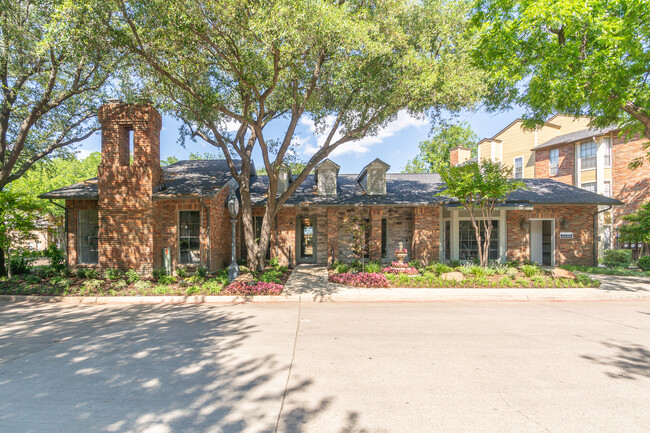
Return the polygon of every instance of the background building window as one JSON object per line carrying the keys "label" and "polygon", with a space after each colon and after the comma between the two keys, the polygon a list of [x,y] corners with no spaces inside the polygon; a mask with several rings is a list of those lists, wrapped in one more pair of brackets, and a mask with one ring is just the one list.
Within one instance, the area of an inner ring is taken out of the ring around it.
{"label": "background building window", "polygon": [[79,264],[98,264],[98,211],[94,209],[93,209],[79,211],[79,219],[78,223],[79,231]]}
{"label": "background building window", "polygon": [[584,170],[596,168],[596,163],[597,143],[592,141],[580,143],[580,152],[581,170]]}
{"label": "background building window", "polygon": [[191,265],[200,264],[200,211],[179,211],[179,248],[180,252],[179,259],[179,264],[189,264]]}
{"label": "background building window", "polygon": [[555,176],[558,174],[559,168],[559,149],[555,148],[556,149],[551,149],[549,155],[549,175],[551,176]]}
{"label": "background building window", "polygon": [[593,192],[595,193],[597,184],[596,182],[587,182],[581,184],[581,188],[588,191]]}
{"label": "background building window", "polygon": [[523,177],[523,157],[518,157],[514,159],[513,168],[514,179],[522,179]]}
{"label": "background building window", "polygon": [[611,187],[611,181],[604,181],[603,186],[604,184],[603,195],[610,197],[612,196]]}
{"label": "background building window", "polygon": [[612,150],[611,141],[609,138],[605,138],[604,140],[603,138],[603,145],[605,146],[604,155],[604,167],[611,167],[611,156]]}

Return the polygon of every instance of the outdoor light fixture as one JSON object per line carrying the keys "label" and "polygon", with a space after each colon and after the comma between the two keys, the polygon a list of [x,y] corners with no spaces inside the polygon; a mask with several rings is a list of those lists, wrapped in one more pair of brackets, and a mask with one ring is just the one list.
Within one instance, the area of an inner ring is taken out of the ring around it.
{"label": "outdoor light fixture", "polygon": [[569,222],[565,217],[562,217],[561,221],[560,219],[560,225],[561,229],[566,230],[569,228]]}
{"label": "outdoor light fixture", "polygon": [[231,218],[231,224],[232,228],[231,237],[231,263],[228,269],[229,280],[232,281],[238,277],[239,273],[239,268],[236,261],[236,224],[239,211],[239,202],[235,194],[235,189],[231,187],[227,205]]}
{"label": "outdoor light fixture", "polygon": [[522,217],[520,220],[519,225],[522,231],[523,230],[527,230],[528,228],[528,223],[525,218]]}

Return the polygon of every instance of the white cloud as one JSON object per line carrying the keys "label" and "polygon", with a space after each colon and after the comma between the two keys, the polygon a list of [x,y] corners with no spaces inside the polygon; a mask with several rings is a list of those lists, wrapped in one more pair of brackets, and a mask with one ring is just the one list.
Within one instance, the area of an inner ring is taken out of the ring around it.
{"label": "white cloud", "polygon": [[93,150],[85,149],[81,148],[76,150],[76,155],[78,160],[84,159],[94,152]]}
{"label": "white cloud", "polygon": [[[345,143],[336,148],[330,155],[333,156],[338,156],[346,154],[363,154],[368,152],[373,145],[381,143],[386,139],[392,137],[406,128],[413,127],[419,128],[428,125],[426,118],[420,118],[409,115],[405,110],[398,113],[397,118],[378,131],[375,135],[369,136],[357,141]],[[300,121],[316,139],[316,143],[312,143],[307,139],[303,149],[303,153],[308,156],[314,154],[325,142],[330,127],[326,128],[324,134],[316,134],[316,128],[313,120],[309,118],[304,118]],[[333,124],[334,118],[330,116],[327,120],[328,126]],[[333,139],[334,141],[341,137],[338,132]]]}

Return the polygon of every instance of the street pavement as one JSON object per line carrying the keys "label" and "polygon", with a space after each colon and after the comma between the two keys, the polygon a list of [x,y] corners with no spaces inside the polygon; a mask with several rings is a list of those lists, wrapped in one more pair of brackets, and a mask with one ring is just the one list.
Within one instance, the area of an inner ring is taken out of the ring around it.
{"label": "street pavement", "polygon": [[0,303],[0,432],[323,432],[327,433],[430,432],[646,432],[650,430],[650,301],[603,302],[532,302],[322,303],[306,302],[224,305],[85,305],[26,303]]}

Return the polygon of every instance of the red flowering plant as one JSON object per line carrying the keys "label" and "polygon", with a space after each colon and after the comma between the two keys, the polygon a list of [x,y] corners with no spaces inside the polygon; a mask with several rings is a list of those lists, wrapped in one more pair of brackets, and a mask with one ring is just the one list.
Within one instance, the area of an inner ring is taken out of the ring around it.
{"label": "red flowering plant", "polygon": [[385,274],[375,273],[357,272],[359,273],[351,273],[333,274],[329,276],[329,281],[334,283],[357,287],[380,288],[386,288],[390,286]]}
{"label": "red flowering plant", "polygon": [[391,267],[396,268],[409,268],[409,267],[408,263],[396,261],[392,261],[394,262],[391,262]]}
{"label": "red flowering plant", "polygon": [[401,263],[405,266],[395,266],[394,263],[398,263],[393,261],[393,266],[383,268],[382,271],[383,273],[400,274],[415,275],[419,275],[419,271],[416,268],[408,266],[409,265],[405,263]]}
{"label": "red flowering plant", "polygon": [[234,282],[227,286],[221,293],[222,295],[241,296],[272,295],[279,295],[283,289],[283,285],[274,283],[260,282],[253,283],[239,282]]}

